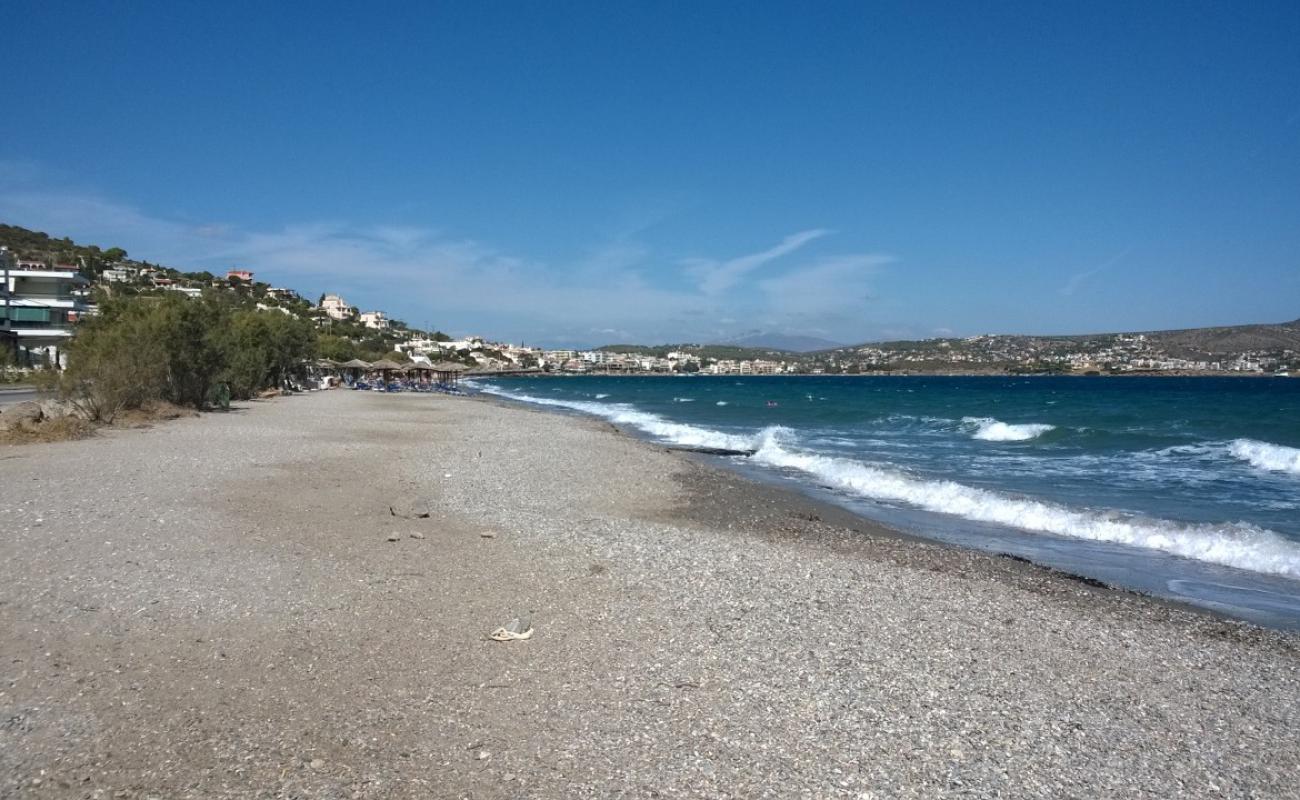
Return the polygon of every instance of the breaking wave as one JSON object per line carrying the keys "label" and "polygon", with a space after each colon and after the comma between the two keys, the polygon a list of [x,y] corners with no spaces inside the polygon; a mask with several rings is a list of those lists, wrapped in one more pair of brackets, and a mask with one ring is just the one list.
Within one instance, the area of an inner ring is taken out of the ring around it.
{"label": "breaking wave", "polygon": [[[1101,510],[1080,509],[945,480],[926,479],[897,469],[799,449],[795,433],[781,426],[770,426],[752,434],[733,434],[681,423],[675,423],[624,404],[604,404],[536,398],[489,387],[492,392],[521,401],[585,412],[637,428],[652,437],[680,445],[755,451],[751,461],[773,468],[798,471],[816,479],[817,483],[864,499],[903,503],[919,509],[1029,531],[1150,549],[1178,556],[1251,571],[1300,578],[1300,547],[1274,532],[1245,523],[1191,524]],[[1293,464],[1300,451],[1255,442],[1262,450],[1247,448],[1242,452],[1262,453],[1281,464]]]}
{"label": "breaking wave", "polygon": [[1229,444],[1228,451],[1234,457],[1261,469],[1300,475],[1300,449],[1249,439],[1236,439]]}
{"label": "breaking wave", "polygon": [[990,417],[980,418],[966,417],[961,421],[969,428],[973,428],[972,438],[987,441],[1026,441],[1056,429],[1054,425],[1038,423],[1011,424],[1002,422]]}
{"label": "breaking wave", "polygon": [[753,436],[729,434],[702,427],[668,421],[655,414],[638,410],[629,404],[619,403],[611,404],[572,400],[558,400],[513,393],[492,386],[484,385],[485,390],[498,395],[523,402],[552,407],[565,408],[598,416],[617,424],[633,426],[650,435],[683,446],[741,450],[752,449]]}

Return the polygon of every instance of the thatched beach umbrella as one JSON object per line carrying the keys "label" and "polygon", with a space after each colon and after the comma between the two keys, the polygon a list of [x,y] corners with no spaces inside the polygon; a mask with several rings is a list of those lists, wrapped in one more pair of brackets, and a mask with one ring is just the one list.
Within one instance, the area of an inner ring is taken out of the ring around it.
{"label": "thatched beach umbrella", "polygon": [[434,372],[434,365],[423,362],[414,362],[406,366],[406,372],[410,375],[415,376],[418,380],[421,387],[430,384],[429,373]]}
{"label": "thatched beach umbrella", "polygon": [[439,383],[455,385],[458,381],[459,373],[466,371],[465,366],[454,362],[443,361],[433,365],[437,374]]}
{"label": "thatched beach umbrella", "polygon": [[382,359],[374,362],[370,365],[371,369],[380,371],[385,387],[389,381],[389,373],[403,370],[404,366],[395,362],[386,359]]}
{"label": "thatched beach umbrella", "polygon": [[359,379],[362,372],[370,368],[370,363],[360,359],[355,358],[339,365],[340,369],[353,371],[352,379],[355,380]]}

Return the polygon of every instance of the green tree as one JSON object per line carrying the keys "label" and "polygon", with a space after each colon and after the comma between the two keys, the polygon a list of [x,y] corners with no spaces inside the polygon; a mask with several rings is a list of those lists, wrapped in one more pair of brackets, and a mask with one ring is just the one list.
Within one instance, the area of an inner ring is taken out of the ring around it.
{"label": "green tree", "polygon": [[314,332],[308,323],[280,312],[255,310],[237,310],[231,315],[229,324],[221,339],[226,365],[220,377],[229,385],[233,397],[244,399],[250,397],[261,389],[280,386],[304,360],[314,354]]}
{"label": "green tree", "polygon": [[322,334],[317,336],[316,343],[316,351],[319,357],[326,358],[341,362],[347,361],[358,358],[358,347],[348,338],[331,334]]}

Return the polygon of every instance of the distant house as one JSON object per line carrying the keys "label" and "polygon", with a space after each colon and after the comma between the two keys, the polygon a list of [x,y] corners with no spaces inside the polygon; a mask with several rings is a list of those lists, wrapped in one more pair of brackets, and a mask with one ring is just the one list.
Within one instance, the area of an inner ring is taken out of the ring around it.
{"label": "distant house", "polygon": [[332,319],[341,321],[351,319],[355,314],[355,309],[347,304],[340,295],[329,294],[324,297],[320,304],[320,308]]}
{"label": "distant house", "polygon": [[227,280],[237,279],[243,282],[252,283],[254,273],[248,270],[232,269],[227,272]]}
{"label": "distant house", "polygon": [[360,320],[363,325],[368,328],[380,330],[385,330],[389,328],[390,322],[383,311],[376,310],[364,312],[360,314]]}
{"label": "distant house", "polygon": [[135,279],[139,275],[138,270],[126,267],[117,267],[103,270],[102,276],[103,280],[110,283],[120,283],[129,282]]}

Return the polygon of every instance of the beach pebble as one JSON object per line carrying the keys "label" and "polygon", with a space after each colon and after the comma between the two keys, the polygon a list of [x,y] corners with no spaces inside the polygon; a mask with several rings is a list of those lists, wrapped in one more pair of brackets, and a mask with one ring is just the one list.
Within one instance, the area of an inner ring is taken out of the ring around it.
{"label": "beach pebble", "polygon": [[417,531],[418,532],[412,532],[409,534],[411,539],[425,539],[425,534]]}
{"label": "beach pebble", "polygon": [[396,542],[400,540],[400,535],[395,533],[387,535],[386,540],[389,542]]}
{"label": "beach pebble", "polygon": [[324,760],[317,758],[310,761],[310,768],[314,770],[320,770],[324,768],[326,763]]}

